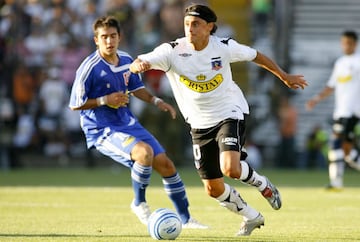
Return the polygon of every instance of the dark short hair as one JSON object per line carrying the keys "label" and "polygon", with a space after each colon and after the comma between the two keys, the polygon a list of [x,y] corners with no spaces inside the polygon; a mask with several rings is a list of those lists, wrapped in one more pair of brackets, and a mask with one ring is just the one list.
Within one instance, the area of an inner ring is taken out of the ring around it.
{"label": "dark short hair", "polygon": [[120,25],[118,21],[115,17],[111,16],[104,16],[96,19],[93,24],[93,32],[96,37],[98,33],[98,28],[107,28],[112,27],[116,28],[117,31],[120,35],[121,31]]}
{"label": "dark short hair", "polygon": [[342,35],[344,37],[350,38],[354,40],[356,43],[358,39],[358,36],[356,32],[352,30],[347,30],[343,32]]}
{"label": "dark short hair", "polygon": [[[196,4],[192,4],[185,9],[185,16],[193,16],[198,17],[204,20],[209,23],[211,22],[215,23],[217,21],[217,17],[214,11],[207,6],[203,5]],[[210,34],[212,34],[216,32],[217,28],[216,24],[214,24],[214,28],[212,29]]]}

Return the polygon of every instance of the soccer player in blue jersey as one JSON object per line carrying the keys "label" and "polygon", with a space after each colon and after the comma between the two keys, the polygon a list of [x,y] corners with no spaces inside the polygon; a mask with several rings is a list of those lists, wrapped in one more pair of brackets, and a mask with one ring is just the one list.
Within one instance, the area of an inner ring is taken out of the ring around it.
{"label": "soccer player in blue jersey", "polygon": [[166,154],[164,149],[160,144],[139,122],[128,108],[130,94],[146,102],[156,105],[160,110],[170,112],[173,119],[177,116],[174,108],[159,98],[152,95],[144,86],[139,75],[130,72],[129,67],[133,60],[128,54],[118,49],[120,38],[120,26],[117,20],[110,16],[98,18],[93,24],[94,38],[97,49],[84,60],[76,72],[76,77],[72,88],[69,106],[72,110],[80,110],[81,126],[85,134],[88,148],[94,147],[103,154],[110,157],[117,162],[131,169],[131,179],[135,197],[131,204],[131,209],[143,224],[147,224],[151,212],[146,202],[146,189],[149,184],[153,168],[162,176],[165,191],[171,200],[183,223],[183,228],[193,228],[204,229],[208,227],[200,223],[190,216],[185,187],[173,163]]}

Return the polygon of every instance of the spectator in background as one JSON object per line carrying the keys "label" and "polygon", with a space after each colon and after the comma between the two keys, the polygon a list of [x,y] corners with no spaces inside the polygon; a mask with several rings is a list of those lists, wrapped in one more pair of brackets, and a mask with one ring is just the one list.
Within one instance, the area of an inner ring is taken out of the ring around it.
{"label": "spectator in background", "polygon": [[47,46],[47,40],[43,30],[44,28],[40,19],[34,18],[32,21],[30,35],[26,36],[23,43],[24,43],[25,52],[23,58],[25,59],[25,63],[32,69],[37,69],[36,70],[40,69],[45,65],[46,61],[46,56],[50,50]]}
{"label": "spectator in background", "polygon": [[[84,10],[85,11],[81,13],[82,27],[81,31],[78,32],[83,34],[84,41],[83,42],[84,46],[89,49],[95,49],[96,47],[93,40],[93,32],[91,31],[92,25],[92,24],[99,15],[101,15],[100,12],[97,2],[99,2],[96,0],[86,0],[86,4]],[[74,0],[72,1],[76,1],[78,0]]]}
{"label": "spectator in background", "polygon": [[253,22],[254,22],[255,30],[254,37],[255,39],[259,39],[263,38],[267,36],[267,31],[269,19],[270,14],[272,6],[272,0],[252,0]]}
{"label": "spectator in background", "polygon": [[30,110],[30,105],[34,100],[36,96],[37,85],[36,81],[33,77],[28,67],[23,63],[19,62],[17,66],[13,75],[13,84],[12,82],[13,90],[13,99],[15,106],[16,113],[18,117],[24,114],[28,114]]}
{"label": "spectator in background", "polygon": [[327,166],[328,141],[329,141],[327,132],[326,131],[322,129],[320,125],[316,125],[311,131],[309,135],[308,136],[306,143],[306,167],[309,168],[323,168]]}
{"label": "spectator in background", "polygon": [[137,9],[136,14],[137,18],[135,20],[135,35],[138,37],[134,39],[136,44],[135,43],[136,52],[140,52],[147,51],[151,50],[160,40],[160,35],[158,23],[158,18],[155,12],[150,11],[149,8],[148,2],[145,2]]}
{"label": "spectator in background", "polygon": [[47,1],[45,5],[45,10],[42,16],[42,21],[45,26],[49,26],[52,22],[60,22],[66,26],[68,26],[72,25],[73,20],[75,16],[75,14],[68,7],[66,3],[66,0],[50,0],[52,1]]}
{"label": "spectator in background", "polygon": [[46,36],[45,34],[46,42],[46,47],[47,47],[50,54],[51,55],[52,53],[64,48],[70,40],[70,34],[67,29],[65,25],[62,21],[58,20],[55,20],[50,22],[46,28]]}
{"label": "spectator in background", "polygon": [[122,39],[121,44],[123,49],[131,53],[133,53],[135,49],[134,42],[135,25],[134,10],[132,6],[129,2],[128,0],[109,0],[111,1],[107,1],[106,10],[106,14],[109,15],[114,16],[119,22],[122,27]]}
{"label": "spectator in background", "polygon": [[253,169],[257,170],[263,167],[263,160],[261,152],[257,146],[249,139],[247,139],[247,140],[245,143],[245,147],[247,155],[248,155],[247,160],[249,164]]}
{"label": "spectator in background", "polygon": [[69,97],[69,92],[68,88],[65,83],[62,79],[60,75],[60,69],[57,67],[49,67],[48,70],[47,77],[40,87],[39,93],[40,107],[40,113],[38,121],[38,125],[41,136],[43,140],[44,148],[44,154],[50,156],[59,157],[65,153],[65,136],[64,131],[61,125],[61,118],[63,113],[63,109],[66,105]]}
{"label": "spectator in background", "polygon": [[33,19],[35,18],[39,19],[41,18],[43,14],[45,9],[43,5],[41,0],[27,0],[25,5],[24,8],[25,12]]}
{"label": "spectator in background", "polygon": [[[20,3],[16,1],[5,1],[5,4],[1,7],[0,12],[1,16],[0,29],[0,35],[7,36],[7,40],[10,48],[13,52],[17,50],[14,48],[19,41],[22,41],[24,37],[28,35],[30,31],[31,17],[24,9],[24,6]],[[14,44],[15,46],[11,46]]]}
{"label": "spectator in background", "polygon": [[12,99],[14,103],[15,111],[15,118],[16,128],[14,133],[12,147],[11,146],[12,159],[13,159],[12,163],[21,164],[20,157],[21,152],[28,149],[36,144],[35,139],[36,135],[35,120],[35,112],[36,107],[35,103],[37,95],[38,84],[37,80],[26,65],[20,61],[15,69],[12,79],[12,88],[13,92]]}
{"label": "spectator in background", "polygon": [[159,12],[160,30],[160,42],[166,42],[174,40],[178,38],[179,34],[183,33],[183,17],[184,1],[178,0],[166,0],[162,5]]}
{"label": "spectator in background", "polygon": [[297,154],[295,144],[295,139],[297,128],[297,122],[298,114],[297,110],[291,103],[289,97],[283,96],[280,99],[280,103],[278,111],[279,122],[280,142],[278,146],[278,153],[276,162],[278,167],[285,168],[294,168],[297,163]]}
{"label": "spectator in background", "polygon": [[89,51],[88,45],[80,45],[79,40],[72,35],[68,35],[69,39],[65,44],[63,48],[60,48],[52,53],[52,59],[55,64],[59,66],[60,71],[60,75],[62,79],[66,84],[70,91],[70,89],[75,78],[76,68],[82,61]]}

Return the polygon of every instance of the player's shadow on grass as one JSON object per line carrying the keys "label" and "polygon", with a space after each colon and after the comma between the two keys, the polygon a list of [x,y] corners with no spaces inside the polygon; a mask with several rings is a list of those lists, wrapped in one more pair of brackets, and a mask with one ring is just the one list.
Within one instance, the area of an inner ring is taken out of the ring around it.
{"label": "player's shadow on grass", "polygon": [[[110,235],[94,234],[90,235],[80,234],[24,234],[26,233],[20,234],[1,234],[0,232],[0,237],[14,238],[30,238],[28,237],[35,238],[46,239],[55,238],[84,238],[82,239],[90,238],[88,239],[95,238],[102,238],[106,239],[107,238],[111,241],[121,239],[121,241],[129,241],[139,239],[143,242],[145,238],[146,239],[152,240],[150,236],[146,235],[123,235],[125,234],[117,235]],[[241,241],[250,241],[255,242],[266,241],[262,239],[256,239],[249,237],[239,237],[234,236],[222,237],[221,238],[217,237],[211,237],[201,236],[197,237],[191,236],[181,236],[176,239],[177,241],[210,242],[226,242],[237,241],[241,238]]]}
{"label": "player's shadow on grass", "polygon": [[146,238],[150,238],[150,236],[144,235],[109,235],[98,233],[100,234],[91,234],[93,235],[85,234],[24,234],[26,233],[20,234],[22,233],[16,234],[1,234],[0,232],[0,238],[3,237],[13,238],[20,237],[30,237],[37,238],[35,237],[44,238],[63,238],[61,237],[67,238],[65,237],[74,238],[119,238],[124,237],[128,238],[133,237],[139,238],[137,237]]}

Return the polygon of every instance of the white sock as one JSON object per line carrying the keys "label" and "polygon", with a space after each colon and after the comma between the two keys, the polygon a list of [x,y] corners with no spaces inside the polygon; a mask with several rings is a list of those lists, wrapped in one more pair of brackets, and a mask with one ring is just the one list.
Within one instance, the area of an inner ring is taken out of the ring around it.
{"label": "white sock", "polygon": [[352,149],[349,154],[345,157],[345,161],[347,162],[349,166],[355,169],[360,171],[360,157],[358,151],[356,149]]}
{"label": "white sock", "polygon": [[256,187],[259,191],[263,191],[266,188],[267,182],[265,177],[258,174],[255,170],[250,167],[246,161],[240,161],[241,169],[241,171],[240,180],[245,183]]}
{"label": "white sock", "polygon": [[342,162],[331,162],[329,165],[329,175],[330,185],[334,187],[339,188],[343,187],[343,183],[344,167],[344,163]]}
{"label": "white sock", "polygon": [[234,188],[227,184],[225,184],[225,189],[223,194],[216,198],[219,202],[221,206],[225,207],[231,211],[244,217],[244,220],[249,220],[253,219],[258,216],[259,212],[254,209],[250,206],[242,199],[240,195]]}

